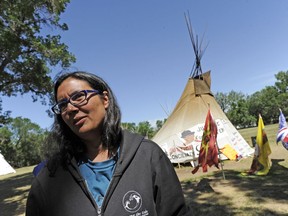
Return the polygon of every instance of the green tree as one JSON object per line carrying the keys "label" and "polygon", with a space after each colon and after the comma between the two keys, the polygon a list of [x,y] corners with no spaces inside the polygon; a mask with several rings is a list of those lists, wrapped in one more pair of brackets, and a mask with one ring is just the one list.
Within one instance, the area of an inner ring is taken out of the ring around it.
{"label": "green tree", "polygon": [[29,119],[25,118],[18,117],[14,119],[11,125],[12,126],[12,130],[14,134],[14,140],[16,145],[19,164],[19,167],[32,165],[40,162],[41,160],[40,153],[41,155],[41,147],[43,143],[44,140],[42,134],[43,136],[44,131],[40,127],[40,126],[36,124],[31,122]]}
{"label": "green tree", "polygon": [[136,132],[136,129],[137,127],[135,123],[122,122],[124,123],[121,123],[121,127],[124,129],[128,130],[132,132]]}
{"label": "green tree", "polygon": [[7,111],[3,112],[2,101],[1,97],[0,99],[0,127],[4,125],[2,124],[6,124],[11,120],[10,117],[11,111]]}
{"label": "green tree", "polygon": [[168,119],[163,119],[165,120],[158,120],[156,121],[156,125],[155,134],[154,135],[160,130],[166,121]]}
{"label": "green tree", "polygon": [[288,71],[284,72],[285,71],[282,71],[278,72],[275,76],[275,77],[277,81],[275,82],[275,86],[279,92],[280,93],[287,93],[288,89]]}
{"label": "green tree", "polygon": [[257,119],[249,113],[249,105],[245,99],[241,99],[236,102],[237,103],[232,103],[232,105],[231,109],[227,112],[227,116],[231,123],[238,128],[243,128],[253,126],[255,126],[255,123]]}
{"label": "green tree", "polygon": [[215,99],[224,113],[226,113],[229,109],[230,104],[228,100],[228,97],[227,93],[218,92],[214,95]]}
{"label": "green tree", "polygon": [[15,161],[16,151],[15,145],[13,145],[12,140],[11,141],[13,133],[10,131],[8,127],[2,126],[4,127],[0,127],[0,151],[1,153],[9,163],[10,164],[13,166],[16,164],[12,163]]}
{"label": "green tree", "polygon": [[238,102],[239,101],[248,98],[244,94],[240,92],[230,91],[228,94],[226,93],[217,92],[215,95],[215,98],[217,102],[223,111],[224,113],[228,113],[231,109],[235,107],[235,106]]}
{"label": "green tree", "polygon": [[55,142],[54,136],[57,135],[46,130],[42,135],[44,142],[43,140],[43,145],[41,147],[41,154],[40,152],[41,161],[46,160],[53,156],[55,153],[59,153],[60,149],[59,148],[59,144]]}
{"label": "green tree", "polygon": [[151,138],[153,136],[154,132],[153,128],[149,122],[150,121],[142,121],[144,122],[139,122],[138,127],[137,125],[137,130],[136,132],[148,138]]}
{"label": "green tree", "polygon": [[[3,127],[1,135],[6,135],[5,138],[4,143],[1,143],[1,147],[5,150],[6,154],[10,155],[12,151],[14,154],[9,157],[12,162],[13,166],[18,167],[28,166],[39,163],[41,160],[41,149],[45,139],[45,130],[41,129],[39,125],[32,123],[29,119],[25,118],[18,117],[15,118],[8,124]],[[5,154],[5,159],[7,156]]]}
{"label": "green tree", "polygon": [[46,104],[52,90],[52,81],[49,75],[53,67],[59,66],[63,68],[68,68],[72,62],[75,62],[75,57],[68,51],[68,47],[60,41],[60,35],[44,34],[45,27],[49,27],[50,33],[52,29],[59,29],[63,31],[69,30],[66,23],[60,24],[60,14],[64,12],[69,0],[1,0],[0,5],[0,93],[3,96],[15,96],[19,94],[31,93],[33,101],[41,100],[42,104]]}
{"label": "green tree", "polygon": [[228,93],[218,93],[218,91],[215,95],[215,98],[222,110],[227,116],[227,117],[231,122],[233,125],[239,128],[248,127],[254,124],[254,117],[249,114],[248,104],[246,102],[248,96],[247,96],[240,92],[231,91]]}
{"label": "green tree", "polygon": [[280,108],[283,112],[284,113],[288,113],[288,71],[285,72],[281,71],[275,75],[276,80],[275,85],[276,88],[278,92],[277,97],[277,104],[278,108]]}
{"label": "green tree", "polygon": [[276,87],[274,86],[268,86],[266,87],[260,91],[256,92],[250,96],[248,100],[249,108],[249,113],[258,119],[258,115],[261,114],[263,120],[266,124],[270,124],[278,122],[279,112],[279,92],[278,92]]}

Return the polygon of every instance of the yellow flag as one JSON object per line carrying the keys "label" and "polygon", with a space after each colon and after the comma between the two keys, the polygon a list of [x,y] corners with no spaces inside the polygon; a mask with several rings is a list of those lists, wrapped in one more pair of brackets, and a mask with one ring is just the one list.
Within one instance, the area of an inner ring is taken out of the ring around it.
{"label": "yellow flag", "polygon": [[259,148],[258,162],[263,166],[263,169],[259,170],[257,173],[257,175],[267,175],[269,171],[270,167],[270,161],[268,157],[271,153],[271,150],[267,136],[267,135],[264,129],[265,128],[263,120],[260,114],[259,116],[258,125],[258,129],[256,138],[256,142]]}

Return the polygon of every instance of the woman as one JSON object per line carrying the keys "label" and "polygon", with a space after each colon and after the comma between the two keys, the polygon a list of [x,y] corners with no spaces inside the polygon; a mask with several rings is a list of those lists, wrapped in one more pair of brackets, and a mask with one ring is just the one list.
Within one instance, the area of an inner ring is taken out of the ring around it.
{"label": "woman", "polygon": [[181,187],[173,167],[169,160],[159,146],[139,135],[120,129],[120,110],[112,90],[99,76],[85,72],[65,73],[56,80],[54,91],[56,104],[51,108],[55,114],[55,120],[52,130],[54,139],[59,145],[59,152],[45,164],[47,164],[34,179],[27,201],[26,216],[66,216],[83,215],[87,216],[102,215],[112,216],[133,215],[165,216],[174,215],[188,215]]}

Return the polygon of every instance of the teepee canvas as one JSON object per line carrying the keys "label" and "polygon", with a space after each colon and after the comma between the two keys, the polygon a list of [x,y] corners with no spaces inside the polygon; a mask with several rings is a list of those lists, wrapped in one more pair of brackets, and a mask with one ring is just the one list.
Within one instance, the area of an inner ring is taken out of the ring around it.
{"label": "teepee canvas", "polygon": [[173,111],[162,127],[152,139],[154,141],[159,144],[168,156],[172,163],[182,163],[196,160],[199,154],[203,131],[205,119],[209,107],[217,124],[218,132],[217,143],[223,158],[236,159],[240,157],[246,157],[251,155],[255,152],[235,128],[221,109],[214,97],[210,89],[211,84],[210,71],[207,72],[193,78],[191,76],[188,80],[185,88]]}
{"label": "teepee canvas", "polygon": [[214,97],[211,91],[211,84],[210,71],[202,74],[201,59],[204,52],[201,49],[202,40],[198,45],[198,37],[194,38],[190,20],[185,16],[188,29],[193,48],[196,58],[193,68],[183,92],[174,109],[162,127],[152,139],[154,141],[159,144],[166,153],[172,163],[182,163],[190,161],[192,165],[195,165],[193,161],[197,163],[197,159],[199,154],[203,132],[205,119],[209,108],[216,122],[218,130],[217,141],[218,146],[221,153],[220,157],[224,159],[234,159],[234,160],[252,155],[254,151],[235,128],[221,109]]}
{"label": "teepee canvas", "polygon": [[11,173],[16,173],[16,172],[5,159],[3,155],[0,152],[0,175],[5,175]]}

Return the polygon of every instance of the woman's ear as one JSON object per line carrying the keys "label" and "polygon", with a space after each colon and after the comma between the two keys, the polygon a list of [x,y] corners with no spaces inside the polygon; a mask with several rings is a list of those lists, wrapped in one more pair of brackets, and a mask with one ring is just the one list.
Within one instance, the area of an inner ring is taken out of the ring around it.
{"label": "woman's ear", "polygon": [[107,91],[103,91],[103,103],[106,110],[109,106],[109,101],[110,103],[108,92]]}

